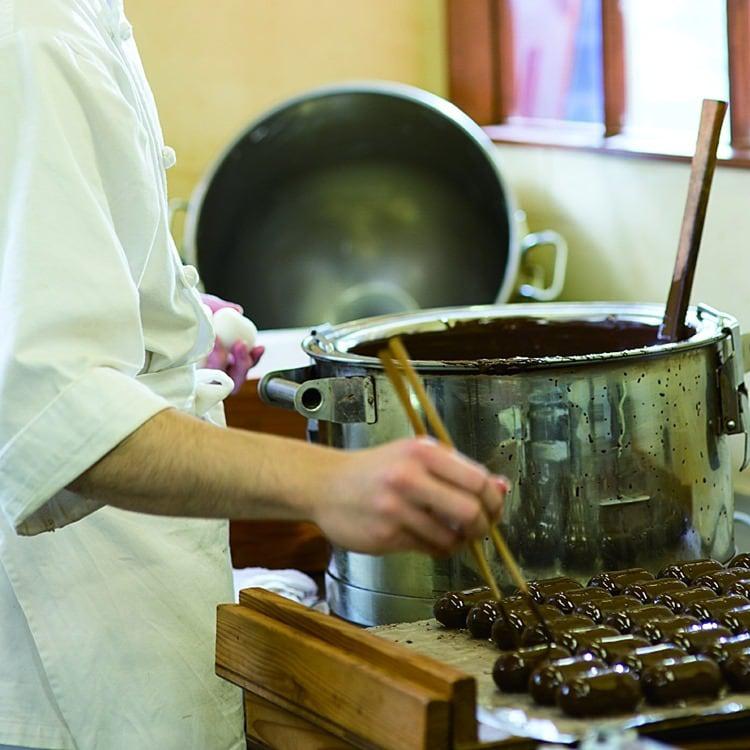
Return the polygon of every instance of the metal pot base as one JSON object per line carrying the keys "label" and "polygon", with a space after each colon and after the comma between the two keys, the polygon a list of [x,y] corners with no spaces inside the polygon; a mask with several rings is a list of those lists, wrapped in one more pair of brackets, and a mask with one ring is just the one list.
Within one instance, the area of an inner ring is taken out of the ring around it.
{"label": "metal pot base", "polygon": [[367,627],[402,622],[411,622],[428,619],[433,616],[433,599],[394,595],[365,589],[349,585],[327,572],[325,578],[327,598],[332,613],[350,622]]}

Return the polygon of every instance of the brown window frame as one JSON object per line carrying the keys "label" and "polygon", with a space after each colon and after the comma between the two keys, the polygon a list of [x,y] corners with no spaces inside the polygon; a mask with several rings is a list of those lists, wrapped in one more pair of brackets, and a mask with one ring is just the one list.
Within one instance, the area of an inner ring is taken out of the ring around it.
{"label": "brown window frame", "polygon": [[[450,98],[481,125],[492,139],[499,143],[578,149],[625,156],[631,155],[676,161],[688,161],[692,154],[678,148],[668,139],[646,142],[624,128],[626,101],[624,23],[619,0],[601,0],[602,38],[602,77],[604,85],[604,123],[582,123],[513,117],[514,85],[511,0],[447,0]],[[720,163],[732,166],[750,167],[750,0],[727,0],[727,33],[731,127],[731,146],[720,149]]]}

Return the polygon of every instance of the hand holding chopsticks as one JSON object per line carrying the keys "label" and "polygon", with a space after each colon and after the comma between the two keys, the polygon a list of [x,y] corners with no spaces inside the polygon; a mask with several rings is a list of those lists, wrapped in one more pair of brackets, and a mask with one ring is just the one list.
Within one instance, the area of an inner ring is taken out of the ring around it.
{"label": "hand holding chopsticks", "polygon": [[[390,340],[388,350],[381,351],[378,356],[388,376],[407,415],[416,435],[428,435],[427,430],[421,417],[412,405],[408,389],[402,378],[402,374],[413,390],[420,405],[436,437],[446,446],[455,447],[446,427],[426,391],[421,379],[412,366],[405,348],[399,337]],[[528,596],[533,610],[549,637],[550,635],[547,624],[531,595],[517,563],[496,525],[488,518],[491,539],[499,556],[503,561],[512,579],[520,591]],[[477,566],[496,600],[502,600],[502,594],[487,561],[479,540],[472,540],[471,547]],[[398,369],[393,361],[398,362]]]}

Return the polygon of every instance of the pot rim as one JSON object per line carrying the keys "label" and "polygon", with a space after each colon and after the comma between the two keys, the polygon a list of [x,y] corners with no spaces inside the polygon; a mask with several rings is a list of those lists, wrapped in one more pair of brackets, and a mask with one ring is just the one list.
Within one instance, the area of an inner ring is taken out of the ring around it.
{"label": "pot rim", "polygon": [[[316,328],[302,343],[303,350],[316,361],[383,370],[378,358],[354,353],[350,350],[361,344],[402,334],[446,330],[453,324],[462,321],[486,321],[507,318],[536,318],[540,320],[594,322],[614,317],[659,327],[663,317],[665,306],[653,303],[576,302],[572,303],[526,303],[440,308],[368,318],[334,326],[326,325]],[[424,371],[461,372],[515,371],[565,366],[580,366],[641,358],[649,358],[696,349],[715,343],[732,334],[730,330],[738,325],[736,319],[705,305],[699,305],[688,308],[687,323],[696,329],[696,333],[685,341],[586,355],[581,355],[441,361],[437,360],[411,360],[417,368]]]}
{"label": "pot rim", "polygon": [[230,155],[253,131],[284,110],[304,102],[333,95],[346,94],[371,93],[409,100],[432,110],[465,133],[485,155],[505,199],[508,223],[507,262],[495,301],[502,304],[511,297],[517,283],[520,264],[520,240],[517,222],[518,207],[514,196],[500,170],[497,150],[490,138],[478,124],[454,104],[440,96],[411,85],[381,80],[354,80],[346,82],[321,86],[306,91],[278,103],[253,120],[238,133],[215,159],[203,175],[195,188],[187,205],[182,242],[182,251],[187,263],[198,265],[197,233],[204,202],[217,174]]}

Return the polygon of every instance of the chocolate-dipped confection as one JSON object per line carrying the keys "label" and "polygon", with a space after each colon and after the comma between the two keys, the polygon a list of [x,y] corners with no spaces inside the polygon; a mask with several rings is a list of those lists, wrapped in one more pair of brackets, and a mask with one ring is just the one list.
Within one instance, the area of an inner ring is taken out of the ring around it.
{"label": "chocolate-dipped confection", "polygon": [[618,612],[612,612],[604,618],[604,624],[614,628],[623,633],[628,633],[632,631],[634,627],[643,625],[648,622],[660,619],[671,619],[674,615],[667,607],[656,605],[647,605]]}
{"label": "chocolate-dipped confection", "polygon": [[566,649],[554,644],[523,648],[503,654],[496,660],[493,670],[493,679],[498,688],[506,692],[526,692],[531,672],[543,663],[569,657],[570,653]]}
{"label": "chocolate-dipped confection", "polygon": [[725,570],[717,571],[701,576],[694,581],[695,587],[702,586],[712,589],[719,596],[725,595],[736,582],[743,580],[750,580],[750,570],[746,568],[735,568]]}
{"label": "chocolate-dipped confection", "polygon": [[750,691],[750,650],[748,650],[732,656],[721,665],[723,675],[726,680],[733,691],[740,692],[746,692]]}
{"label": "chocolate-dipped confection", "polygon": [[678,591],[661,594],[654,598],[654,604],[666,606],[676,614],[683,614],[690,605],[710,599],[716,598],[716,593],[711,589],[704,587],[690,588],[684,591]]}
{"label": "chocolate-dipped confection", "polygon": [[551,596],[548,600],[548,604],[557,608],[564,614],[571,614],[580,606],[585,603],[595,601],[600,601],[604,599],[610,599],[611,595],[606,590],[598,588],[582,588],[580,589],[560,592]]}
{"label": "chocolate-dipped confection", "polygon": [[750,651],[750,635],[745,634],[726,638],[721,638],[706,651],[705,655],[721,665],[724,662],[733,656],[746,651]]}
{"label": "chocolate-dipped confection", "polygon": [[642,697],[638,679],[631,673],[619,666],[579,677],[560,686],[557,696],[557,704],[565,714],[575,717],[589,717],[634,712]]}
{"label": "chocolate-dipped confection", "polygon": [[642,582],[653,580],[654,576],[649,572],[642,568],[631,568],[629,569],[605,572],[595,576],[586,584],[590,587],[602,588],[615,595],[622,593],[623,589],[632,584]]}
{"label": "chocolate-dipped confection", "polygon": [[576,609],[576,613],[585,616],[590,617],[596,624],[601,624],[606,616],[613,612],[626,610],[642,606],[640,601],[631,597],[619,595],[602,600],[585,602]]}
{"label": "chocolate-dipped confection", "polygon": [[558,593],[582,588],[581,584],[573,579],[568,577],[555,577],[553,578],[529,582],[528,586],[529,592],[536,602],[540,603],[544,602],[550,597]]}
{"label": "chocolate-dipped confection", "polygon": [[491,592],[486,587],[462,592],[449,592],[439,598],[434,604],[433,611],[436,620],[446,628],[455,629],[465,628],[469,611],[473,606],[481,601],[491,599]]}
{"label": "chocolate-dipped confection", "polygon": [[485,601],[471,608],[467,617],[467,627],[472,637],[479,639],[489,639],[491,635],[492,627],[495,621],[501,616],[501,612],[498,603],[494,601]]}
{"label": "chocolate-dipped confection", "polygon": [[589,655],[567,658],[554,661],[540,667],[533,671],[529,679],[528,688],[533,699],[540,705],[554,705],[557,689],[565,682],[593,671],[605,669],[606,665],[601,661]]}
{"label": "chocolate-dipped confection", "polygon": [[697,699],[712,699],[717,697],[723,685],[721,670],[714,662],[707,658],[699,656],[687,657],[645,669],[641,676],[641,687],[648,702],[655,705],[663,705],[681,701]]}
{"label": "chocolate-dipped confection", "polygon": [[728,611],[720,617],[719,622],[730,629],[735,635],[750,633],[750,605],[745,605]]}
{"label": "chocolate-dipped confection", "polygon": [[573,653],[577,654],[583,652],[602,639],[618,635],[618,632],[612,628],[599,625],[595,625],[590,627],[577,628],[561,634],[556,641]]}
{"label": "chocolate-dipped confection", "polygon": [[640,635],[654,644],[659,643],[665,643],[670,641],[675,632],[688,626],[699,624],[697,618],[685,615],[667,619],[650,621],[638,626],[633,629],[634,634]]}
{"label": "chocolate-dipped confection", "polygon": [[528,627],[524,629],[521,639],[522,645],[527,646],[538,644],[547,643],[549,639],[547,632],[552,636],[554,642],[561,643],[560,639],[563,634],[573,629],[592,626],[594,624],[591,619],[580,615],[562,616],[557,612],[557,618],[545,618],[545,623],[540,623],[536,620],[533,620]]}
{"label": "chocolate-dipped confection", "polygon": [[728,595],[732,595],[734,594],[742,596],[750,600],[750,580],[745,579],[734,582],[727,592]]}
{"label": "chocolate-dipped confection", "polygon": [[678,630],[672,637],[671,642],[678,647],[684,649],[690,654],[702,654],[706,653],[722,638],[726,638],[731,637],[732,633],[725,627],[721,626],[716,623],[703,623]]}
{"label": "chocolate-dipped confection", "polygon": [[730,559],[726,565],[727,568],[735,568],[739,567],[750,568],[750,553],[744,552],[736,555]]}
{"label": "chocolate-dipped confection", "polygon": [[624,657],[638,649],[648,647],[650,644],[647,640],[639,636],[630,634],[626,635],[616,635],[603,638],[593,643],[587,647],[586,652],[610,665],[621,662]]}
{"label": "chocolate-dipped confection", "polygon": [[696,602],[686,609],[685,614],[695,617],[702,622],[708,622],[717,620],[730,610],[748,605],[750,602],[743,597],[736,595],[729,595],[706,600],[702,602]]}
{"label": "chocolate-dipped confection", "polygon": [[629,670],[634,673],[640,675],[644,669],[663,664],[670,659],[679,659],[688,656],[685,651],[670,644],[660,644],[639,648],[624,656],[619,662]]}
{"label": "chocolate-dipped confection", "polygon": [[502,650],[510,650],[515,648],[521,644],[521,635],[526,626],[525,613],[506,609],[505,616],[498,617],[493,624],[491,630],[491,640]]}
{"label": "chocolate-dipped confection", "polygon": [[659,571],[657,578],[674,578],[682,581],[690,586],[696,578],[709,573],[723,569],[725,567],[719,562],[712,559],[702,559],[698,560],[670,565]]}
{"label": "chocolate-dipped confection", "polygon": [[653,603],[656,596],[673,591],[687,590],[686,583],[674,579],[666,578],[632,584],[626,587],[623,591],[623,595],[630,596],[639,600],[644,604]]}

